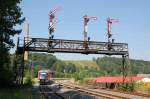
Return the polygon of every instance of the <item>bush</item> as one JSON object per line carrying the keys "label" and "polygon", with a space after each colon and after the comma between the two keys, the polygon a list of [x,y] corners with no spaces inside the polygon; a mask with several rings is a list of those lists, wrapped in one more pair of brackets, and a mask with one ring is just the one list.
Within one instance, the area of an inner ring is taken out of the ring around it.
{"label": "bush", "polygon": [[146,92],[149,93],[150,93],[150,86],[146,86],[145,89]]}
{"label": "bush", "polygon": [[24,85],[28,86],[32,86],[32,81],[30,72],[26,72],[25,76],[25,80]]}
{"label": "bush", "polygon": [[135,89],[135,87],[136,83],[134,82],[130,82],[132,83],[127,83],[121,84],[119,85],[119,89],[123,91],[134,91]]}
{"label": "bush", "polygon": [[0,99],[39,99],[38,96],[38,94],[33,94],[33,91],[28,89],[29,88],[23,88],[25,89],[20,88],[22,89],[14,88],[6,88],[4,89],[0,89]]}
{"label": "bush", "polygon": [[4,71],[0,70],[0,76],[1,74],[0,79],[0,87],[6,87],[11,86],[13,80],[12,79],[12,75],[13,75],[11,71],[7,70],[2,70]]}
{"label": "bush", "polygon": [[89,80],[88,78],[84,78],[81,80],[79,80],[79,83],[82,84],[88,84]]}

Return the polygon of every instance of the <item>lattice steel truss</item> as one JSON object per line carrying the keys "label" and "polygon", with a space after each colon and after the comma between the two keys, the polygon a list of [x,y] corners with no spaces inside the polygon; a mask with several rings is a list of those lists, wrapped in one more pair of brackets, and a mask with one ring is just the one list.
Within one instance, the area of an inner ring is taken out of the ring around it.
{"label": "lattice steel truss", "polygon": [[76,40],[72,40],[56,39],[52,39],[52,40],[41,38],[32,38],[28,41],[24,41],[27,42],[29,42],[24,45],[24,50],[27,51],[31,51],[48,52],[58,52],[75,53],[92,54],[98,54],[115,55],[127,55],[128,53],[128,44],[124,43],[115,43],[105,42],[89,41],[85,42],[85,41]]}
{"label": "lattice steel truss", "polygon": [[[37,38],[36,38],[32,38],[28,39],[24,39],[24,43],[21,47],[18,43],[17,52],[18,57],[19,55],[23,58],[25,57],[23,56],[25,51],[30,51],[45,52],[52,53],[56,52],[71,53],[91,54],[97,54],[114,55],[122,55],[122,59],[123,59],[122,63],[123,67],[123,76],[127,75],[126,74],[125,58],[129,56],[128,49],[128,44],[126,43],[118,43],[106,42],[88,41],[74,40],[56,39]],[[20,70],[22,74],[19,74],[20,79],[23,80],[24,65],[22,63],[22,67],[21,70]],[[20,81],[21,83],[24,81]],[[26,41],[27,40],[29,41]]]}

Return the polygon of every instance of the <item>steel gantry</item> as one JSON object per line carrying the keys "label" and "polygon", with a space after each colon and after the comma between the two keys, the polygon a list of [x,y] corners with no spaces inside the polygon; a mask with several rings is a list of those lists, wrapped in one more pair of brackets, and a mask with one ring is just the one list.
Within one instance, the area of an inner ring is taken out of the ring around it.
{"label": "steel gantry", "polygon": [[[91,41],[87,41],[87,47],[84,46],[84,41],[78,40],[74,40],[56,39],[39,38],[35,38],[25,39],[24,37],[24,44],[20,45],[19,42],[19,38],[18,41],[16,54],[19,59],[21,59],[19,64],[20,64],[18,69],[16,69],[20,72],[16,72],[16,78],[20,80],[18,82],[22,84],[23,82],[24,70],[24,66],[23,62],[24,56],[25,51],[45,52],[52,53],[58,52],[65,53],[73,53],[90,54],[96,54],[113,55],[121,55],[123,60],[122,61],[123,76],[127,75],[126,74],[126,72],[125,59],[129,56],[128,49],[128,44],[126,43],[119,43],[105,42]],[[26,41],[27,40],[29,41]]]}
{"label": "steel gantry", "polygon": [[51,39],[51,40],[44,38],[32,38],[28,41],[27,42],[29,43],[24,44],[24,50],[26,51],[30,51],[47,52],[51,53],[55,52],[74,53],[91,54],[98,54],[115,55],[127,55],[128,53],[128,44],[124,43],[117,43],[103,42],[91,41],[87,41],[88,47],[85,47],[84,45],[84,41],[78,40],[73,40],[57,39]]}
{"label": "steel gantry", "polygon": [[90,37],[87,36],[87,25],[90,19],[97,20],[97,17],[90,17],[86,15],[83,17],[84,21],[84,40],[74,40],[58,39],[54,39],[54,37],[53,33],[55,29],[55,25],[58,21],[56,16],[55,13],[60,10],[61,7],[56,7],[56,8],[50,11],[48,15],[49,15],[49,27],[48,25],[49,33],[49,38],[29,38],[29,25],[27,25],[26,35],[24,39],[24,41],[22,45],[21,46],[20,41],[18,38],[16,54],[16,59],[14,67],[14,75],[16,83],[21,84],[23,84],[24,68],[24,59],[27,59],[28,51],[44,52],[53,53],[57,52],[66,53],[72,53],[91,54],[95,54],[114,55],[121,55],[122,57],[122,69],[124,79],[127,75],[126,69],[127,70],[128,70],[126,64],[126,59],[129,60],[128,44],[126,43],[115,43],[113,38],[111,42],[110,38],[112,37],[111,26],[113,22],[118,22],[116,21],[118,20],[109,18],[107,19],[108,29],[108,34],[107,32],[108,38],[108,42],[92,41],[90,41]]}

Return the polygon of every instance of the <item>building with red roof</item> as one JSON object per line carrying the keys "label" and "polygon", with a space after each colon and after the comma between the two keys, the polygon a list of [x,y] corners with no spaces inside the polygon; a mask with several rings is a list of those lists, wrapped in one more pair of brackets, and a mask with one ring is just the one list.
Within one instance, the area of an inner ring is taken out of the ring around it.
{"label": "building with red roof", "polygon": [[96,83],[120,83],[134,81],[138,81],[142,79],[144,77],[136,77],[138,76],[132,77],[127,77],[123,78],[123,76],[115,76],[113,77],[109,76],[111,77],[105,76],[107,77],[97,77],[95,80]]}

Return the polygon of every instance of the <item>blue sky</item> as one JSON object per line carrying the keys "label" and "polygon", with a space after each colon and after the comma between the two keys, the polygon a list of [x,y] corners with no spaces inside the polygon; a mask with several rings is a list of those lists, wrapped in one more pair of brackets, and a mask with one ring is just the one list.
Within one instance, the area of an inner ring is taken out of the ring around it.
{"label": "blue sky", "polygon": [[[150,7],[150,0],[23,0],[21,4],[23,14],[26,18],[26,20],[30,25],[30,36],[33,37],[41,37],[48,38],[48,23],[49,21],[48,12],[56,6],[60,6],[63,8],[57,13],[56,14],[58,18],[58,24],[56,25],[55,38],[60,39],[74,39],[83,40],[83,21],[82,17],[86,14],[90,16],[94,16],[98,17],[98,21],[92,21],[89,23],[88,34],[91,38],[91,40],[103,41],[107,41],[106,34],[106,18],[109,17],[119,19],[119,23],[117,23],[113,24],[113,38],[115,38],[117,43],[118,42],[125,42],[129,44],[129,49],[130,57],[133,58],[137,59],[150,60],[150,19],[150,15],[149,11]],[[55,54],[58,58],[67,60],[71,59],[76,60],[82,59],[80,60],[89,60],[93,58],[94,57],[100,57],[103,55],[92,55],[70,54],[65,54],[57,53],[59,54]],[[23,28],[23,24],[21,27]],[[19,36],[22,37],[22,35]]]}

